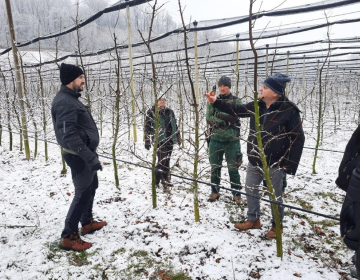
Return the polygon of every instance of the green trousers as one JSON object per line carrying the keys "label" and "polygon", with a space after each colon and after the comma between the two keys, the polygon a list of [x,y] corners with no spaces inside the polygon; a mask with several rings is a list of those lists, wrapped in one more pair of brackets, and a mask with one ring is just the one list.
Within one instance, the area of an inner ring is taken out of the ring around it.
{"label": "green trousers", "polygon": [[[221,171],[223,159],[223,155],[225,154],[225,158],[227,163],[229,176],[230,177],[231,187],[234,191],[232,192],[234,196],[240,196],[240,194],[234,190],[240,190],[240,175],[238,169],[240,167],[242,160],[242,156],[241,149],[239,141],[228,141],[224,142],[211,139],[209,145],[209,158],[211,166],[211,184],[220,185]],[[219,193],[219,188],[212,186],[212,193]]]}

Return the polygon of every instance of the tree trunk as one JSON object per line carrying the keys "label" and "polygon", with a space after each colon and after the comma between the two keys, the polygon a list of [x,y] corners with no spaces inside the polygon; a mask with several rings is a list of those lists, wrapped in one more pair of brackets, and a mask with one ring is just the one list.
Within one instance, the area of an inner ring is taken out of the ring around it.
{"label": "tree trunk", "polygon": [[[272,184],[270,176],[269,167],[268,167],[261,136],[262,127],[260,124],[260,120],[258,100],[257,83],[257,70],[258,56],[253,42],[252,33],[253,24],[252,19],[252,8],[254,0],[250,0],[249,21],[249,34],[251,47],[253,51],[254,57],[254,97],[255,119],[255,124],[257,143],[264,173],[264,175],[267,185],[268,190],[270,194],[271,200],[276,201],[276,197]],[[277,204],[273,203],[271,205],[274,215],[276,236],[277,256],[282,259],[283,255],[282,244],[282,238],[280,217]]]}
{"label": "tree trunk", "polygon": [[[191,73],[188,55],[187,46],[187,40],[186,27],[183,16],[183,12],[181,6],[180,0],[178,0],[180,14],[184,31],[184,38],[185,60],[187,69],[187,73],[191,88],[192,98],[192,105],[194,109],[195,119],[194,118],[195,137],[194,146],[195,152],[194,159],[193,180],[197,180],[198,176],[197,171],[198,173],[199,151],[199,112],[198,105],[199,107],[198,99],[199,99],[196,93],[198,90],[194,85],[191,75]],[[200,217],[198,203],[198,185],[196,181],[193,182],[194,204],[194,213],[196,222],[200,222]],[[194,22],[195,28],[196,26]]]}
{"label": "tree trunk", "polygon": [[14,28],[11,9],[10,0],[5,0],[8,18],[9,28],[11,37],[13,54],[14,63],[16,75],[16,85],[19,98],[19,101],[21,112],[20,111],[21,117],[21,123],[22,127],[21,131],[23,132],[24,136],[25,156],[28,161],[30,158],[30,150],[28,138],[27,127],[27,118],[26,118],[24,102],[23,97],[23,91],[20,71],[21,71],[19,64],[18,57],[18,52],[17,48],[15,44],[16,41]]}
{"label": "tree trunk", "polygon": [[136,120],[135,113],[136,115],[135,108],[135,102],[134,89],[133,70],[132,50],[131,31],[131,23],[129,7],[128,5],[126,8],[127,21],[128,37],[129,62],[130,74],[130,88],[132,101],[131,102],[132,114],[133,134],[134,142],[137,142]]}

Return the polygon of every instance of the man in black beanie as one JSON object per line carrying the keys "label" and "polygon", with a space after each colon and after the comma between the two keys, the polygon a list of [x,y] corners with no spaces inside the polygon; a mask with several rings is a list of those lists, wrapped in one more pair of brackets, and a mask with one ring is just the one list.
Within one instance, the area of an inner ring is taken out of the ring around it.
{"label": "man in black beanie", "polygon": [[[289,101],[285,94],[286,83],[291,81],[290,77],[277,73],[265,79],[260,89],[259,100],[259,107],[260,123],[262,128],[261,137],[275,195],[278,201],[282,203],[282,180],[284,172],[291,175],[295,175],[302,154],[305,138],[300,117],[300,111],[295,104]],[[260,217],[260,202],[258,198],[259,194],[259,187],[263,180],[264,176],[262,169],[262,164],[260,159],[255,127],[254,102],[241,105],[234,103],[228,103],[219,99],[210,92],[205,95],[210,103],[216,108],[223,112],[243,118],[250,117],[250,129],[247,143],[248,165],[247,169],[246,188],[248,206],[247,221],[243,223],[236,223],[235,227],[240,230],[257,229],[261,228]],[[266,238],[276,238],[274,218],[273,217],[271,230],[266,234]],[[278,206],[281,222],[283,218],[283,207]]]}
{"label": "man in black beanie", "polygon": [[78,222],[82,224],[81,232],[83,235],[100,229],[106,225],[106,221],[94,221],[92,211],[94,198],[98,183],[97,171],[103,169],[96,153],[96,149],[99,143],[99,135],[97,127],[87,106],[79,101],[80,93],[83,89],[85,82],[84,74],[81,68],[74,65],[62,63],[60,69],[60,79],[62,84],[60,90],[54,98],[51,111],[54,129],[57,141],[63,149],[63,155],[66,162],[70,168],[75,189],[75,194],[65,221],[65,226],[61,236],[63,238],[62,245],[62,249],[78,251],[83,251],[91,247],[91,243],[83,241],[80,237],[78,231]]}

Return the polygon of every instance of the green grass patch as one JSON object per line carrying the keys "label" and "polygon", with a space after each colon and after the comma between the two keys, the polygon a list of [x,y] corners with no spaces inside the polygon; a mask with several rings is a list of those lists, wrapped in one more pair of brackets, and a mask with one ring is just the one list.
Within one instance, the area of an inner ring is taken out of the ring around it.
{"label": "green grass patch", "polygon": [[81,251],[83,252],[73,252],[69,253],[68,258],[69,264],[76,266],[82,266],[91,264],[91,263],[88,259],[89,254],[85,251]]}
{"label": "green grass patch", "polygon": [[126,249],[122,247],[116,250],[111,253],[111,256],[114,256],[120,254],[124,254],[126,251]]}
{"label": "green grass patch", "polygon": [[156,280],[161,279],[184,280],[190,280],[191,278],[185,273],[181,271],[177,271],[171,264],[167,263],[168,257],[164,254],[160,261],[156,257],[152,257],[149,252],[142,250],[137,250],[130,253],[128,259],[128,263],[127,268],[121,271],[116,275],[123,279],[132,280],[143,279]]}
{"label": "green grass patch", "polygon": [[321,226],[324,230],[325,229],[329,227],[332,227],[336,226],[337,227],[339,223],[338,221],[332,220],[328,220],[316,221],[316,222],[309,219],[309,222],[312,226],[315,225]]}
{"label": "green grass patch", "polygon": [[298,199],[297,201],[300,205],[301,207],[308,210],[312,210],[313,208],[313,207],[309,202],[302,199]]}
{"label": "green grass patch", "polygon": [[57,262],[57,260],[55,260],[59,257],[59,253],[63,251],[61,248],[61,239],[60,241],[54,242],[49,242],[44,245],[49,249],[49,250],[46,256],[46,259],[50,261]]}
{"label": "green grass patch", "polygon": [[191,277],[188,276],[182,272],[179,272],[181,273],[170,275],[170,276],[172,280],[191,280]]}
{"label": "green grass patch", "polygon": [[315,198],[316,197],[320,197],[325,199],[328,198],[332,198],[334,194],[335,193],[329,192],[318,192],[314,193]]}
{"label": "green grass patch", "polygon": [[161,279],[181,280],[191,280],[192,278],[190,277],[185,273],[181,271],[180,272],[176,272],[174,268],[171,264],[164,264],[157,266],[154,273],[149,277],[150,280]]}

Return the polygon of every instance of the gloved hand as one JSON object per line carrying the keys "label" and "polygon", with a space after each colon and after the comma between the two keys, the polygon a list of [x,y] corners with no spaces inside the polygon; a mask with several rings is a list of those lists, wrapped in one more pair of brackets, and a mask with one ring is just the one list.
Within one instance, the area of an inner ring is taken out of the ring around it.
{"label": "gloved hand", "polygon": [[178,135],[177,139],[179,147],[180,145],[181,147],[182,140],[180,135]]}
{"label": "gloved hand", "polygon": [[101,170],[102,172],[102,166],[97,157],[96,157],[88,163],[90,170],[94,172],[95,171]]}
{"label": "gloved hand", "polygon": [[286,174],[291,175],[295,175],[297,169],[297,165],[295,164],[288,164],[290,165],[286,165],[282,167],[284,170]]}
{"label": "gloved hand", "polygon": [[150,139],[145,139],[145,147],[148,151],[150,149],[151,145]]}

